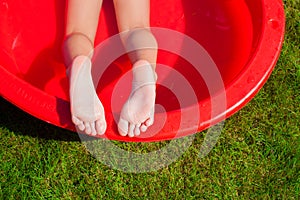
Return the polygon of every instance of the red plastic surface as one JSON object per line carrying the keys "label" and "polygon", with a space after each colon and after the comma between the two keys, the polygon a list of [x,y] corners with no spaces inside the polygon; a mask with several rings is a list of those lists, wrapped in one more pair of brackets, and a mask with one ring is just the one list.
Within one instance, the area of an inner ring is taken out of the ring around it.
{"label": "red plastic surface", "polygon": [[[224,81],[226,92],[226,111],[219,115],[229,117],[240,109],[253,98],[269,77],[278,58],[283,41],[285,20],[283,6],[281,0],[191,0],[187,1],[179,0],[169,0],[163,1],[151,0],[151,26],[167,28],[181,32],[191,37],[202,45],[212,57],[217,65]],[[75,131],[70,118],[68,91],[68,83],[61,54],[61,46],[64,29],[64,23],[65,1],[49,0],[40,1],[0,0],[0,95],[25,111],[36,117],[55,125]],[[108,126],[106,137],[113,140],[149,142],[170,139],[196,133],[188,129],[178,132],[181,114],[177,101],[172,99],[172,94],[162,87],[157,87],[157,103],[162,105],[166,111],[157,112],[155,117],[166,123],[152,127],[161,130],[150,137],[131,138],[118,136],[116,125],[111,108],[111,99],[113,88],[120,77],[130,69],[129,61],[123,56],[111,64],[101,80],[97,91],[105,107]],[[222,119],[217,117],[211,120],[211,98],[207,88],[200,75],[195,74],[191,65],[185,60],[169,52],[159,51],[158,63],[171,66],[183,75],[189,81],[197,96],[198,105],[188,105],[200,110],[200,119],[198,125],[198,131],[204,130]],[[104,1],[103,7],[100,18],[96,44],[100,43],[111,36],[118,33],[113,8],[111,1]]]}

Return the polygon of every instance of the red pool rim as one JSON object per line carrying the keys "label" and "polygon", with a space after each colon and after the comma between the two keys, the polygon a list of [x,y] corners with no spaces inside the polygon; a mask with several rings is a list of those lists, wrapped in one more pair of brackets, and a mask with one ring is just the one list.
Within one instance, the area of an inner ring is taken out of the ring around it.
{"label": "red pool rim", "polygon": [[[249,102],[258,92],[267,80],[276,64],[279,57],[281,48],[283,43],[285,26],[285,19],[282,1],[266,0],[262,0],[263,15],[262,22],[262,30],[260,38],[255,51],[244,69],[231,84],[226,86],[227,105],[226,114],[226,119],[235,113]],[[11,73],[4,67],[0,66],[0,95],[18,107],[36,117],[42,120],[61,127],[64,128],[75,131],[74,125],[70,122],[66,124],[61,124],[61,116],[58,116],[57,109],[64,109],[68,108],[69,104],[63,100],[55,97],[29,84],[20,78]],[[149,138],[134,138],[124,137],[114,134],[108,134],[107,139],[115,140],[141,142],[161,141],[162,140],[174,139],[174,134],[177,137],[193,134],[187,131],[177,135],[171,132],[162,134],[159,134]],[[209,122],[199,125],[198,131],[204,130],[216,123],[220,121],[221,118],[213,119],[213,123]],[[111,115],[107,115],[107,120],[113,120]],[[57,108],[58,102],[64,106],[61,108]],[[64,117],[67,119],[70,117],[66,116]]]}

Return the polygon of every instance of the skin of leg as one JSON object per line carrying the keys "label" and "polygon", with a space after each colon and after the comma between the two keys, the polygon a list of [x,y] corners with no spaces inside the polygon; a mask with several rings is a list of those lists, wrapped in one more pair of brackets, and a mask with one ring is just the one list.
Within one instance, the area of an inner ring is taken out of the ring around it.
{"label": "skin of leg", "polygon": [[140,50],[131,52],[129,54],[132,64],[139,60],[147,60],[152,66],[154,71],[156,66],[155,64],[157,57],[157,43],[155,38],[152,34],[149,28],[150,26],[150,0],[128,0],[124,1],[120,0],[114,0],[114,4],[116,12],[116,16],[121,39],[126,49],[130,49],[134,48],[138,49],[141,48]]}
{"label": "skin of leg", "polygon": [[63,46],[63,52],[66,65],[69,66],[76,56],[83,55],[87,56],[91,56],[91,52],[93,51],[95,37],[97,29],[99,16],[102,4],[102,0],[91,0],[87,1],[77,0],[68,0],[66,6],[66,23],[65,38]]}
{"label": "skin of leg", "polygon": [[[154,116],[155,88],[156,76],[155,71],[157,55],[157,43],[155,38],[149,29],[150,23],[150,4],[149,0],[114,0],[114,4],[116,12],[117,21],[121,39],[126,50],[129,51],[129,56],[133,65],[133,85],[131,95],[123,107],[118,125],[119,133],[124,136],[127,135],[130,137],[137,136],[142,132],[146,131],[148,127],[152,125]],[[130,105],[131,101],[135,106]],[[138,49],[134,51],[130,50]]]}
{"label": "skin of leg", "polygon": [[67,2],[66,23],[66,38],[63,45],[63,51],[65,63],[68,67],[68,74],[70,81],[70,99],[72,119],[73,122],[79,129],[87,134],[97,135],[98,134],[104,134],[106,127],[104,109],[95,91],[91,74],[91,63],[90,58],[92,55],[94,44],[94,39],[96,34],[99,16],[102,3],[102,0],[91,0],[87,1],[77,0],[70,0]]}

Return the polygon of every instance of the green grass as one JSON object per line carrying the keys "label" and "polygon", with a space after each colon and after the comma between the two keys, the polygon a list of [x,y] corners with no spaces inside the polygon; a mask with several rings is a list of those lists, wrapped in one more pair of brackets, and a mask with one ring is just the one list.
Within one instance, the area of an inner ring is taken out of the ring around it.
{"label": "green grass", "polygon": [[[77,135],[47,124],[28,115],[1,99],[0,122],[1,145],[0,156],[0,199],[91,199],[100,199],[104,198],[119,199],[218,199],[299,199],[300,193],[300,73],[299,51],[300,21],[299,0],[284,0],[287,20],[285,41],[280,59],[269,80],[254,99],[245,107],[226,121],[224,129],[216,145],[209,155],[200,160],[197,156],[205,134],[197,134],[193,143],[185,153],[174,163],[157,171],[137,174],[131,173],[125,173],[111,168],[99,162],[89,154],[80,141]],[[165,145],[170,142],[150,143],[141,144],[114,142],[120,147],[138,152],[147,152]]]}

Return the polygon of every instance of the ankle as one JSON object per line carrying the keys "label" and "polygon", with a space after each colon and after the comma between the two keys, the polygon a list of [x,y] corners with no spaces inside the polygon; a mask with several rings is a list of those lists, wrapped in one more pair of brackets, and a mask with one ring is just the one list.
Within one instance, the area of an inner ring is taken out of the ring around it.
{"label": "ankle", "polygon": [[145,82],[143,81],[150,82],[156,82],[157,80],[157,75],[155,71],[153,66],[146,60],[138,60],[138,61],[134,63],[132,71],[133,73],[133,81],[136,82]]}

